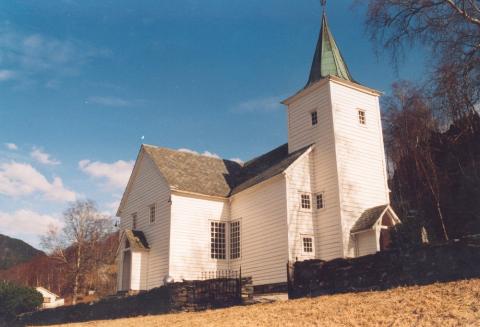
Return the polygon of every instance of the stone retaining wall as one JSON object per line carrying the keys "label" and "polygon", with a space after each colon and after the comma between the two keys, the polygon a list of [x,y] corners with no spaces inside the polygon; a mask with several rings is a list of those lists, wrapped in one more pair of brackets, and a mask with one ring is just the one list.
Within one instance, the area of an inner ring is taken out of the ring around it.
{"label": "stone retaining wall", "polygon": [[480,277],[480,235],[478,235],[442,244],[426,246],[406,251],[394,250],[386,251],[362,257],[350,259],[337,259],[330,261],[312,260],[297,262],[289,266],[289,298],[296,298],[346,292],[370,290],[381,290],[399,286],[428,284],[440,281],[449,281],[469,278]]}
{"label": "stone retaining wall", "polygon": [[81,304],[40,311],[19,316],[17,325],[45,325],[96,320],[105,320],[137,316],[158,314],[181,311],[195,311],[250,303],[253,299],[253,293],[252,278],[235,279],[223,278],[201,281],[189,281],[171,284],[157,288],[132,296],[116,297],[108,298],[92,304]]}

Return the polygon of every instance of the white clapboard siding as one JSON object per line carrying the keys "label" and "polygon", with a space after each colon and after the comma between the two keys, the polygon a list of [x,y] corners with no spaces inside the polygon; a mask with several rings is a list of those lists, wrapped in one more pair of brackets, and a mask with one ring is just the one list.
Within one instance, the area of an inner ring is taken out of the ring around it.
{"label": "white clapboard siding", "polygon": [[370,231],[357,234],[356,235],[357,254],[358,256],[362,256],[376,253],[378,250],[377,234],[375,230]]}
{"label": "white clapboard siding", "polygon": [[210,227],[211,221],[221,221],[228,222],[230,216],[228,199],[218,199],[207,197],[173,193],[172,198],[171,243],[170,244],[170,275],[177,281],[183,279],[188,280],[192,280],[201,278],[203,272],[222,270],[228,270],[228,258],[224,260],[212,259],[210,250],[211,240]]}
{"label": "white clapboard siding", "polygon": [[[313,155],[310,153],[298,159],[287,171],[286,177],[287,181],[287,196],[289,251],[289,260],[292,261],[305,259],[310,256],[303,254],[303,235],[309,235],[313,237],[317,228],[316,224],[313,194],[312,190],[313,170]],[[301,208],[301,194],[308,193],[311,199],[311,210]]]}
{"label": "white clapboard siding", "polygon": [[[137,213],[137,229],[144,233],[150,248],[148,255],[148,260],[143,261],[143,265],[148,267],[142,275],[145,281],[142,280],[139,285],[144,285],[148,289],[162,285],[164,277],[168,274],[170,231],[170,189],[165,179],[147,154],[141,153],[136,164],[136,174],[134,173],[126,196],[124,205],[121,212],[121,229],[132,229],[132,214]],[[156,205],[156,216],[155,223],[150,223],[150,205]],[[141,260],[136,264],[142,264]],[[132,271],[135,269],[132,264]]]}
{"label": "white clapboard siding", "polygon": [[[339,190],[337,169],[333,115],[331,104],[329,83],[323,83],[320,87],[316,87],[313,91],[307,92],[302,96],[296,98],[289,104],[288,113],[288,138],[290,152],[312,144],[316,145],[311,155],[310,163],[314,173],[310,173],[311,183],[312,201],[314,205],[314,194],[322,191],[325,195],[326,208],[319,210],[313,209],[311,223],[314,229],[315,241],[315,254],[317,258],[327,260],[343,256],[343,249]],[[302,186],[303,172],[299,171],[291,174],[289,190],[289,200],[294,201],[289,204],[289,212],[293,214],[298,206],[298,198],[294,194],[297,188]],[[310,112],[317,110],[318,124],[312,127]],[[290,254],[292,260],[298,255],[298,244],[297,249]],[[303,214],[297,213],[299,220],[305,223],[305,219],[300,219]],[[294,237],[299,239],[298,232]],[[289,236],[292,237],[292,229]]]}
{"label": "white clapboard siding", "polygon": [[[365,209],[389,203],[389,194],[387,182],[385,158],[378,96],[370,93],[331,81],[330,85],[334,114],[334,124],[337,160],[339,175],[339,184],[341,197],[344,256],[354,256],[355,246],[354,238],[350,236],[350,230]],[[359,124],[358,109],[365,111],[366,115],[366,125]]]}
{"label": "white clapboard siding", "polygon": [[288,260],[288,241],[286,197],[286,185],[284,176],[281,174],[235,195],[231,199],[231,220],[241,219],[241,260],[235,260],[231,262],[231,269],[238,270],[241,264],[242,276],[252,276],[254,285],[260,285],[286,282],[286,264]]}

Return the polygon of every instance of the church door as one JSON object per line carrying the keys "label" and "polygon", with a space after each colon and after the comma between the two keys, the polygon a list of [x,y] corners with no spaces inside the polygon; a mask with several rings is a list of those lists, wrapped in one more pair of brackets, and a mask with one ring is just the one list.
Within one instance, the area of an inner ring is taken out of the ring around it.
{"label": "church door", "polygon": [[130,290],[131,284],[131,266],[132,262],[131,257],[131,251],[125,251],[124,254],[123,260],[122,281],[122,290],[126,291]]}
{"label": "church door", "polygon": [[380,233],[380,250],[382,251],[387,250],[390,248],[391,242],[390,230],[388,229],[382,229]]}

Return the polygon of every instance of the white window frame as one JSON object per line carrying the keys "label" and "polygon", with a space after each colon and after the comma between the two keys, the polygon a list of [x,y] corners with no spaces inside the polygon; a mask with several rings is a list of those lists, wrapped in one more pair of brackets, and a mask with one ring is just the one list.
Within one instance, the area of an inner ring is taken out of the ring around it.
{"label": "white window frame", "polygon": [[[314,256],[315,254],[315,240],[313,235],[305,234],[301,234],[300,236],[302,252],[302,255],[310,256]],[[306,238],[310,238],[311,240],[311,247],[312,251],[310,252],[305,251],[305,242],[304,244]]]}
{"label": "white window frame", "polygon": [[361,126],[365,126],[367,125],[367,121],[366,110],[362,109],[357,109],[357,111],[358,121]]}
{"label": "white window frame", "polygon": [[[148,211],[149,223],[151,224],[155,224],[156,222],[156,216],[157,212],[156,208],[156,204],[153,204],[148,206]],[[152,214],[152,208],[153,210],[153,217]]]}
{"label": "white window frame", "polygon": [[138,226],[138,215],[135,211],[135,213],[132,213],[131,216],[132,224],[131,224],[132,226],[132,230],[136,230]]}
{"label": "white window frame", "polygon": [[[312,201],[312,194],[309,192],[299,192],[300,204],[300,209],[301,211],[305,211],[309,212],[312,211],[313,204]],[[304,196],[308,196],[309,202],[309,208],[304,208],[304,202],[303,200]]]}
{"label": "white window frame", "polygon": [[[228,251],[230,260],[237,260],[241,259],[242,255],[242,226],[241,219],[237,219],[232,221],[229,223],[229,247]],[[233,224],[235,224],[238,223],[238,255],[237,257],[233,257],[233,228]]]}
{"label": "white window frame", "polygon": [[310,118],[311,126],[314,127],[318,125],[318,114],[317,110],[315,110],[310,112]]}
{"label": "white window frame", "polygon": [[[325,197],[326,192],[322,191],[323,192],[317,192],[315,195],[315,206],[316,210],[322,210],[326,208],[326,195]],[[318,196],[321,196],[322,198],[322,207],[319,208],[318,205]]]}
{"label": "white window frame", "polygon": [[[209,220],[209,224],[210,244],[210,259],[213,260],[218,261],[223,260],[227,260],[229,251],[228,244],[229,239],[227,233],[227,223],[226,221],[214,220]],[[218,252],[213,251],[215,247],[214,238],[214,231],[211,229],[214,228],[214,224],[222,224],[224,227],[224,232],[223,243],[224,247],[222,251],[224,255],[225,256],[221,257],[221,251],[216,251]]]}

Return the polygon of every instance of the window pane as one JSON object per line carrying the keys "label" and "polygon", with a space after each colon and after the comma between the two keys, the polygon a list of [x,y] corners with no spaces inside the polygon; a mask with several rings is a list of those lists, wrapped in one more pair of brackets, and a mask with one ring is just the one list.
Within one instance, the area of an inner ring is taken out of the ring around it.
{"label": "window pane", "polygon": [[359,110],[358,113],[359,119],[359,123],[363,125],[367,124],[366,123],[366,115],[365,111],[361,110]]}
{"label": "window pane", "polygon": [[211,222],[211,258],[216,259],[226,259],[226,235],[225,231],[226,231],[225,223],[219,222]]}
{"label": "window pane", "polygon": [[310,209],[311,207],[310,195],[308,194],[301,194],[301,208],[304,209]]}
{"label": "window pane", "polygon": [[325,207],[325,203],[324,194],[322,193],[318,193],[316,197],[316,201],[317,209],[321,209]]}
{"label": "window pane", "polygon": [[309,237],[304,237],[303,240],[303,248],[305,253],[312,253],[313,251],[313,238]]}
{"label": "window pane", "polygon": [[230,238],[230,258],[232,259],[236,259],[240,258],[240,221],[236,221],[231,223]]}
{"label": "window pane", "polygon": [[150,206],[150,223],[154,223],[156,219],[156,214],[155,205],[151,205],[153,206]]}
{"label": "window pane", "polygon": [[311,113],[311,121],[312,125],[316,125],[318,122],[318,116],[316,111],[312,112]]}
{"label": "window pane", "polygon": [[134,229],[134,231],[137,227],[137,214],[132,214],[132,229]]}

